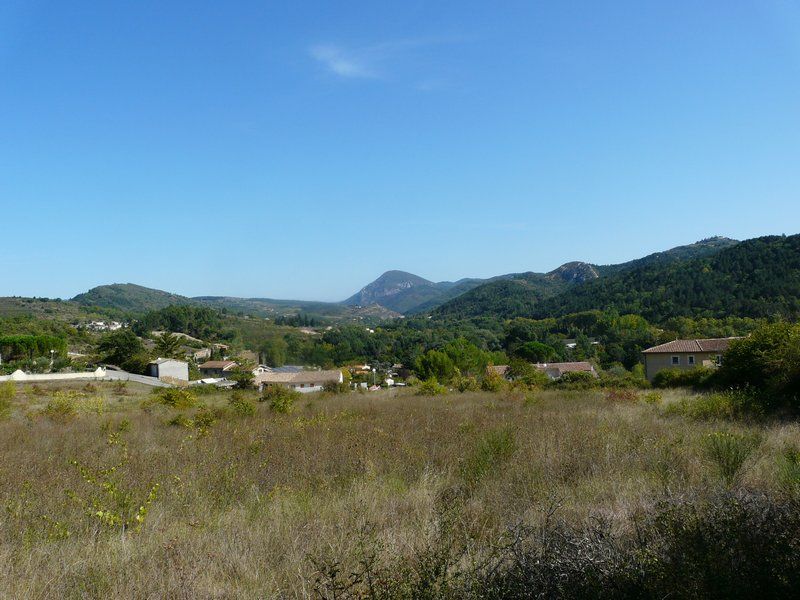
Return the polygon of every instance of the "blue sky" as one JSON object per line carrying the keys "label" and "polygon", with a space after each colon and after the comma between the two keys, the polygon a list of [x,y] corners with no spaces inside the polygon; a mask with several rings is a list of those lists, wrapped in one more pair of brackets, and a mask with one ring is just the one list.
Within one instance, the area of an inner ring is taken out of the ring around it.
{"label": "blue sky", "polygon": [[189,295],[230,295],[329,300],[343,299],[387,269],[404,269],[434,280],[551,269],[571,259],[611,264],[716,234],[739,238],[800,232],[800,3],[788,0],[698,2],[375,2],[164,2],[48,2],[6,0],[0,4],[0,295],[67,297],[103,283],[132,282]]}

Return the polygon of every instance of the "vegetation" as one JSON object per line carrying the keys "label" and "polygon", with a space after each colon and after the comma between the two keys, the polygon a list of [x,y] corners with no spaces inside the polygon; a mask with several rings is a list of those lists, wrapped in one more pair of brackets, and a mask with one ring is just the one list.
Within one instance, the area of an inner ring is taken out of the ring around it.
{"label": "vegetation", "polygon": [[[665,389],[658,402],[647,402],[644,393],[628,390],[625,398],[600,391],[538,390],[535,403],[511,393],[464,392],[439,400],[400,391],[303,397],[277,386],[264,394],[294,398],[292,414],[260,409],[255,391],[207,391],[187,408],[180,390],[152,392],[131,382],[124,388],[108,383],[16,387],[8,418],[0,422],[0,495],[5,517],[0,521],[1,597],[275,597],[286,596],[427,598],[606,597],[699,597],[794,597],[800,587],[797,547],[800,542],[798,465],[800,429],[784,422],[720,419],[698,420],[664,412],[670,405],[702,397]],[[71,398],[77,410],[67,419],[51,419],[42,410],[56,398]],[[84,410],[96,397],[104,400],[105,411]]]}

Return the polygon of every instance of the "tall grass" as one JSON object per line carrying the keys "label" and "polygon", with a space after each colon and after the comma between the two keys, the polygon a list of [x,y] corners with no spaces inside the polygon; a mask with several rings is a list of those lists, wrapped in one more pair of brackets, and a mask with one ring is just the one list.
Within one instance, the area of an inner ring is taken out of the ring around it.
{"label": "tall grass", "polygon": [[[82,392],[79,387],[42,386],[38,394],[18,393],[9,418],[0,423],[0,597],[128,598],[132,597],[217,598],[309,597],[315,596],[446,597],[501,597],[502,590],[524,590],[525,582],[563,581],[581,591],[578,566],[613,586],[645,567],[633,561],[649,557],[677,561],[689,537],[666,537],[674,524],[706,531],[702,523],[720,523],[733,513],[707,483],[721,474],[705,448],[707,435],[720,429],[719,423],[661,414],[661,408],[642,402],[618,402],[593,391],[539,391],[531,404],[502,393],[468,392],[433,399],[402,392],[302,396],[294,401],[292,413],[275,412],[253,392],[208,392],[191,409],[160,401],[142,409],[142,401],[155,396],[131,382],[123,391],[101,383],[91,395],[104,398],[105,412],[79,411],[66,421],[47,418],[41,411],[59,393]],[[735,434],[763,439],[736,468],[729,487],[764,491],[761,507],[789,532],[792,526],[768,494],[786,495],[779,464],[787,447],[800,447],[800,428],[758,423],[732,424]],[[636,532],[664,513],[679,515],[654,532],[645,546],[636,547]],[[782,565],[781,547],[753,544]],[[747,527],[733,524],[716,536],[742,536]],[[238,403],[255,406],[255,414],[238,413]],[[648,581],[657,587],[657,562]],[[757,523],[751,516],[730,523]],[[138,508],[145,506],[136,535]],[[707,564],[698,553],[698,570]]]}

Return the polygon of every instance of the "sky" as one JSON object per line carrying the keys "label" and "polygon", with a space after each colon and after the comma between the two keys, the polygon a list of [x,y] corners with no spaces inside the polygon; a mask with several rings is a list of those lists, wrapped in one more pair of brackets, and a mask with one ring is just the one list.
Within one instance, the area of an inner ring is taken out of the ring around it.
{"label": "sky", "polygon": [[620,262],[714,235],[738,238],[800,232],[800,0],[516,2],[350,1],[64,1],[0,0],[0,294],[67,298],[100,284],[131,282],[180,294],[342,300],[388,269],[403,269],[435,281],[552,269],[572,259],[601,264]]}

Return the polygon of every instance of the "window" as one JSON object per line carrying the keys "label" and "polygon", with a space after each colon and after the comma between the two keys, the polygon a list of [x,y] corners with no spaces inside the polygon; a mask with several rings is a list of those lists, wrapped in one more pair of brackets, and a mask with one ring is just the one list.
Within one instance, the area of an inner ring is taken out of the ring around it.
{"label": "window", "polygon": [[680,365],[680,357],[678,356],[672,356],[671,359],[671,363],[673,366],[678,365]]}
{"label": "window", "polygon": [[723,365],[722,364],[722,355],[718,355],[720,354],[716,355],[716,364],[719,366]]}
{"label": "window", "polygon": [[693,366],[695,363],[695,358],[693,355],[689,355],[691,356],[688,356],[688,365]]}

